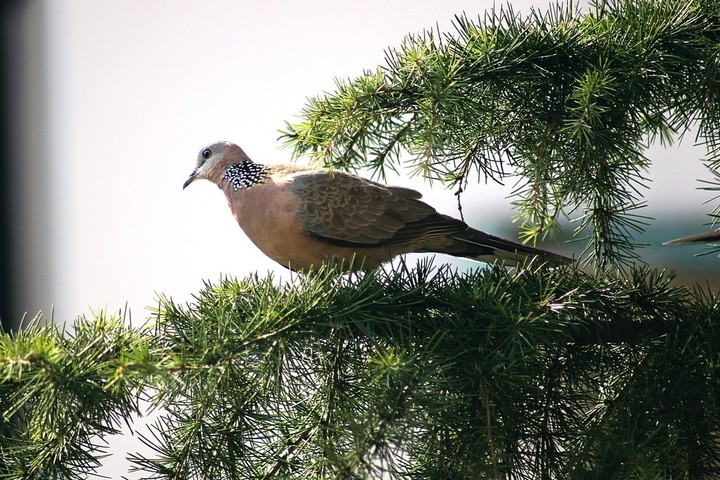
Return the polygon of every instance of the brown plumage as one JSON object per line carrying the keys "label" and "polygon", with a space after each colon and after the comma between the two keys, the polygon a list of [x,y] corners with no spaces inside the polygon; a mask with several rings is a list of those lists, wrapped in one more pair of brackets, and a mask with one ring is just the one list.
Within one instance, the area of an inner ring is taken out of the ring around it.
{"label": "brown plumage", "polygon": [[489,262],[500,258],[510,265],[527,257],[537,256],[552,264],[566,263],[567,258],[487,234],[469,227],[462,221],[440,213],[420,200],[421,195],[413,189],[386,186],[352,174],[288,165],[263,165],[252,162],[239,146],[228,142],[219,142],[202,149],[198,155],[197,166],[185,183],[183,189],[197,179],[208,179],[224,191],[231,211],[241,228],[260,250],[280,264],[294,270],[306,270],[319,266],[331,258],[346,269],[374,268],[398,255],[413,252],[437,252]]}

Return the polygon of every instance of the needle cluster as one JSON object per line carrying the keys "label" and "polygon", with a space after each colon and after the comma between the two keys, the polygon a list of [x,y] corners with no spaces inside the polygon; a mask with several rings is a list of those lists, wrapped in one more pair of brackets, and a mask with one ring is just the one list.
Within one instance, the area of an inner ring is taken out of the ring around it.
{"label": "needle cluster", "polygon": [[104,452],[102,440],[138,411],[139,400],[149,398],[159,417],[146,433],[138,433],[152,451],[130,456],[143,478],[167,479],[337,478],[716,478],[720,473],[717,433],[720,429],[720,299],[703,291],[670,286],[668,276],[645,269],[628,275],[594,275],[529,265],[512,273],[501,267],[466,274],[424,264],[341,278],[332,268],[286,284],[256,277],[208,283],[193,303],[183,306],[163,297],[151,326],[137,329],[124,326],[121,319],[103,316],[75,323],[73,336],[33,323],[18,334],[0,337],[0,407],[4,413],[0,441],[0,478],[83,478],[94,471]]}
{"label": "needle cluster", "polygon": [[385,64],[353,80],[337,81],[336,91],[309,100],[297,122],[288,124],[283,136],[297,155],[307,154],[319,164],[346,169],[369,167],[380,174],[406,160],[417,172],[462,190],[474,176],[503,182],[511,175],[517,183],[513,194],[525,238],[534,240],[557,227],[559,217],[568,216],[576,223],[575,238],[585,243],[585,261],[600,266],[628,263],[636,257],[637,238],[650,219],[638,213],[644,205],[645,173],[652,159],[645,156],[647,145],[657,139],[670,144],[689,130],[697,131],[697,141],[707,147],[707,161],[713,169],[720,164],[720,15],[716,0],[605,0],[595,2],[585,14],[571,3],[551,5],[547,12],[534,11],[524,17],[507,7],[489,11],[483,18],[456,17],[454,33],[431,31],[407,37],[400,47],[388,49]]}

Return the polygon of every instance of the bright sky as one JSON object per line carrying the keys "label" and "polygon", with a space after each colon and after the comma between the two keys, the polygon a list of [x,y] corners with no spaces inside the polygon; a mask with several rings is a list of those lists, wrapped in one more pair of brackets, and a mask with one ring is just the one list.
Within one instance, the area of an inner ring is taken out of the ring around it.
{"label": "bright sky", "polygon": [[[223,193],[209,182],[198,182],[184,192],[181,186],[193,168],[199,148],[218,139],[238,142],[255,161],[273,163],[288,161],[289,151],[280,148],[278,129],[298,114],[307,97],[332,89],[334,77],[352,77],[383,62],[385,48],[399,45],[405,35],[437,26],[447,32],[454,15],[464,11],[473,17],[492,7],[494,1],[438,0],[288,1],[71,0],[44,2],[47,42],[48,142],[47,173],[50,179],[50,298],[34,299],[46,312],[53,305],[55,320],[70,321],[77,315],[106,307],[117,312],[127,303],[136,322],[143,321],[158,292],[184,301],[201,288],[204,279],[217,280],[223,273],[240,277],[254,271],[285,271],[258,252],[237,226],[227,208]],[[513,232],[506,190],[478,184],[465,196],[474,208],[469,218],[475,227],[495,233]],[[665,176],[660,168],[650,202],[681,198],[693,202],[702,223],[701,202],[709,196],[692,190],[703,169],[693,169],[703,152],[662,153],[671,162],[684,155],[689,167],[681,172],[690,186],[677,189],[678,172]],[[456,199],[450,192],[415,181],[412,185],[424,193],[428,201],[446,213],[453,213]],[[544,9],[548,2],[512,1],[517,10],[526,10],[531,3]],[[492,217],[488,224],[472,221]]]}

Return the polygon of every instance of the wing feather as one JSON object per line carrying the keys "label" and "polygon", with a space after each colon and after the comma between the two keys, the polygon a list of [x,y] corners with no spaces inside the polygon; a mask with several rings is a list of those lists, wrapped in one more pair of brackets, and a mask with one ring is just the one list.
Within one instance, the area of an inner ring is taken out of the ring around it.
{"label": "wing feather", "polygon": [[313,171],[296,175],[293,181],[294,193],[300,198],[300,205],[295,213],[303,221],[306,234],[337,245],[360,247],[407,244],[413,243],[424,239],[458,233],[468,228],[464,222],[437,213],[435,209],[420,200],[421,194],[414,190],[402,187],[390,187],[356,176],[340,172]]}

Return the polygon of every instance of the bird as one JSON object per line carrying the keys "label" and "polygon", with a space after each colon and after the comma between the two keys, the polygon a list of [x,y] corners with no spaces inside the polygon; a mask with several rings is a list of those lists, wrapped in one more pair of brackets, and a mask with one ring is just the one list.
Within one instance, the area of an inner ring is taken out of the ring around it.
{"label": "bird", "polygon": [[716,230],[718,231],[707,232],[679,238],[665,242],[663,243],[667,245],[676,244],[689,244],[712,243],[720,243],[720,230]]}
{"label": "bird", "polygon": [[421,200],[421,193],[409,188],[385,185],[354,174],[333,170],[309,168],[294,164],[262,164],[253,162],[239,146],[231,142],[221,141],[202,148],[198,154],[195,168],[183,185],[183,190],[198,179],[210,180],[224,192],[231,212],[246,235],[265,255],[283,266],[295,271],[307,272],[331,263],[342,271],[371,270],[399,255],[416,252],[436,252],[490,263],[499,259],[512,266],[528,258],[537,257],[548,264],[560,265],[571,261],[566,257],[511,241],[471,228],[464,221],[439,213],[431,206]]}

